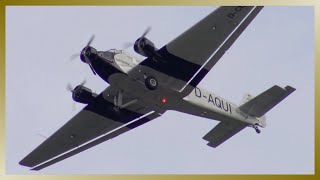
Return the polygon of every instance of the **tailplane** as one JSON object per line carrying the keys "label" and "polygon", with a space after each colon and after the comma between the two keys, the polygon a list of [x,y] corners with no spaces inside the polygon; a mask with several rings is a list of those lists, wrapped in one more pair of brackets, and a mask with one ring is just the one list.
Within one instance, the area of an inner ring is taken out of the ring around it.
{"label": "tailplane", "polygon": [[292,87],[291,86],[287,86],[283,88],[276,85],[257,96],[253,98],[252,97],[252,96],[248,94],[244,96],[244,97],[239,108],[241,111],[252,116],[257,117],[260,121],[259,125],[263,127],[267,126],[266,125],[266,119],[264,115],[266,113],[270,110],[289,95],[296,90]]}

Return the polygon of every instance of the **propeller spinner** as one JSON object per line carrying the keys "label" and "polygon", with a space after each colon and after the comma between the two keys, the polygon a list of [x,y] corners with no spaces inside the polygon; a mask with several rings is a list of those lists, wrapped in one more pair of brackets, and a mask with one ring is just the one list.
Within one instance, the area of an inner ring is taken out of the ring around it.
{"label": "propeller spinner", "polygon": [[90,46],[93,41],[95,37],[96,36],[92,35],[87,44],[80,53],[79,55],[79,53],[73,54],[70,59],[70,60],[74,60],[76,58],[80,56],[81,61],[87,64],[88,64],[92,71],[95,76],[96,74],[96,73],[93,68],[91,64],[91,60],[96,58],[97,53],[96,49],[94,49],[94,48]]}

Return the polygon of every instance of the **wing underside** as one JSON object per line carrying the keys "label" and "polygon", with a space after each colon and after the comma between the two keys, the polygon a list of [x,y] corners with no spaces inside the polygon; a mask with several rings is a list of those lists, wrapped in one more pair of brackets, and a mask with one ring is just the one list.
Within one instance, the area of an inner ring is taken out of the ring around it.
{"label": "wing underside", "polygon": [[84,151],[99,144],[116,137],[122,134],[142,125],[160,116],[160,114],[156,113],[150,113],[150,114],[134,121],[124,126],[118,128],[113,131],[95,139],[68,152],[63,154],[37,166],[32,168],[31,170],[35,170],[37,171],[52,165],[65,159],[75,155]]}
{"label": "wing underside", "polygon": [[[157,77],[159,82],[176,90],[187,94],[190,93],[194,86],[195,88],[208,72],[217,62],[235,41],[256,16],[263,7],[245,6],[227,6],[225,7],[220,7],[189,29],[160,49],[158,52],[161,56],[163,60],[159,61],[154,57],[149,57],[140,64],[135,70],[129,73],[134,77],[139,77],[138,69],[149,74]],[[190,87],[186,88],[189,84]]]}
{"label": "wing underside", "polygon": [[[23,159],[18,164],[30,167],[34,167],[46,162],[47,165],[53,162],[47,162],[67,152],[68,155],[64,155],[65,158],[75,154],[81,152],[86,147],[93,146],[139,126],[155,118],[160,116],[160,114],[156,113],[150,109],[137,104],[131,105],[129,109],[122,109],[118,111],[114,109],[114,105],[103,97],[103,92],[96,98],[96,102],[88,105],[70,120]],[[104,93],[109,90],[107,89]]]}

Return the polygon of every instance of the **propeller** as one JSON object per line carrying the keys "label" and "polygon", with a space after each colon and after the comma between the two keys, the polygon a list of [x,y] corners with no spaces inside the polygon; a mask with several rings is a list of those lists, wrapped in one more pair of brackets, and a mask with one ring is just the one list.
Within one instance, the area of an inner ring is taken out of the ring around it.
{"label": "propeller", "polygon": [[[81,55],[81,51],[80,53],[76,53],[70,56],[70,60],[72,61],[77,58]],[[93,41],[95,37],[94,33],[90,38],[86,46],[86,47],[90,46]]]}
{"label": "propeller", "polygon": [[140,45],[143,38],[150,32],[151,28],[149,25],[147,28],[139,39],[138,44]]}
{"label": "propeller", "polygon": [[[80,55],[80,59],[83,52],[88,53],[85,55],[89,56],[90,55],[90,51],[87,51],[88,48],[90,48],[90,46],[93,41],[95,37],[94,33],[90,38],[85,47],[80,53],[76,53],[70,56],[70,60],[72,61],[79,57]],[[84,62],[88,64],[94,75],[96,75],[96,73],[93,68],[89,59],[88,58],[84,58]]]}
{"label": "propeller", "polygon": [[[85,48],[86,49],[90,46],[93,41],[95,37],[94,33],[89,40]],[[96,74],[93,68],[89,59],[87,58],[85,58],[86,63],[88,64],[92,71],[95,76]],[[88,55],[89,57],[89,54]]]}
{"label": "propeller", "polygon": [[[138,41],[139,45],[142,38],[143,39],[151,30],[152,29],[151,26],[148,26],[139,39],[139,43]],[[124,49],[128,49],[128,48],[133,46],[135,43],[129,42],[125,42],[122,47]]]}
{"label": "propeller", "polygon": [[[71,61],[75,60],[77,58],[81,55],[81,51],[80,53],[76,53],[71,55],[70,58]],[[85,47],[86,47],[90,46],[93,41],[95,37],[95,35],[92,35],[87,44]]]}
{"label": "propeller", "polygon": [[[68,83],[66,87],[66,90],[72,92],[73,93],[74,92],[74,88],[72,87],[71,83]],[[75,111],[76,109],[76,104],[74,100],[72,106],[72,111]],[[82,86],[86,83],[86,79],[85,79],[79,84]]]}
{"label": "propeller", "polygon": [[[74,91],[74,89],[72,85],[70,84],[72,83],[68,83],[66,87],[66,90],[72,92]],[[83,86],[86,82],[86,79],[84,79],[79,85]]]}
{"label": "propeller", "polygon": [[80,55],[80,53],[76,53],[70,56],[70,60],[72,61],[79,57]]}
{"label": "propeller", "polygon": [[146,30],[144,32],[141,37],[145,37],[151,30],[151,26],[148,26]]}
{"label": "propeller", "polygon": [[90,46],[95,37],[94,33],[89,40],[87,44],[87,46]]}
{"label": "propeller", "polygon": [[66,87],[66,90],[69,91],[73,92],[74,89],[73,88],[71,84],[69,82]]}
{"label": "propeller", "polygon": [[122,47],[122,49],[127,49],[133,46],[135,44],[131,42],[125,42]]}

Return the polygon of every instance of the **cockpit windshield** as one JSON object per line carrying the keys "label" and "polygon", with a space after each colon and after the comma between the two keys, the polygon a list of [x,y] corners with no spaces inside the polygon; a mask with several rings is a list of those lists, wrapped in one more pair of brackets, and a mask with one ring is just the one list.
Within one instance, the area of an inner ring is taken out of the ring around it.
{"label": "cockpit windshield", "polygon": [[124,52],[121,50],[115,49],[111,49],[106,52],[109,52],[117,54]]}
{"label": "cockpit windshield", "polygon": [[114,60],[115,53],[116,54],[122,53],[122,50],[112,49],[110,49],[110,50],[102,52],[100,55],[104,58],[108,59],[109,60]]}

